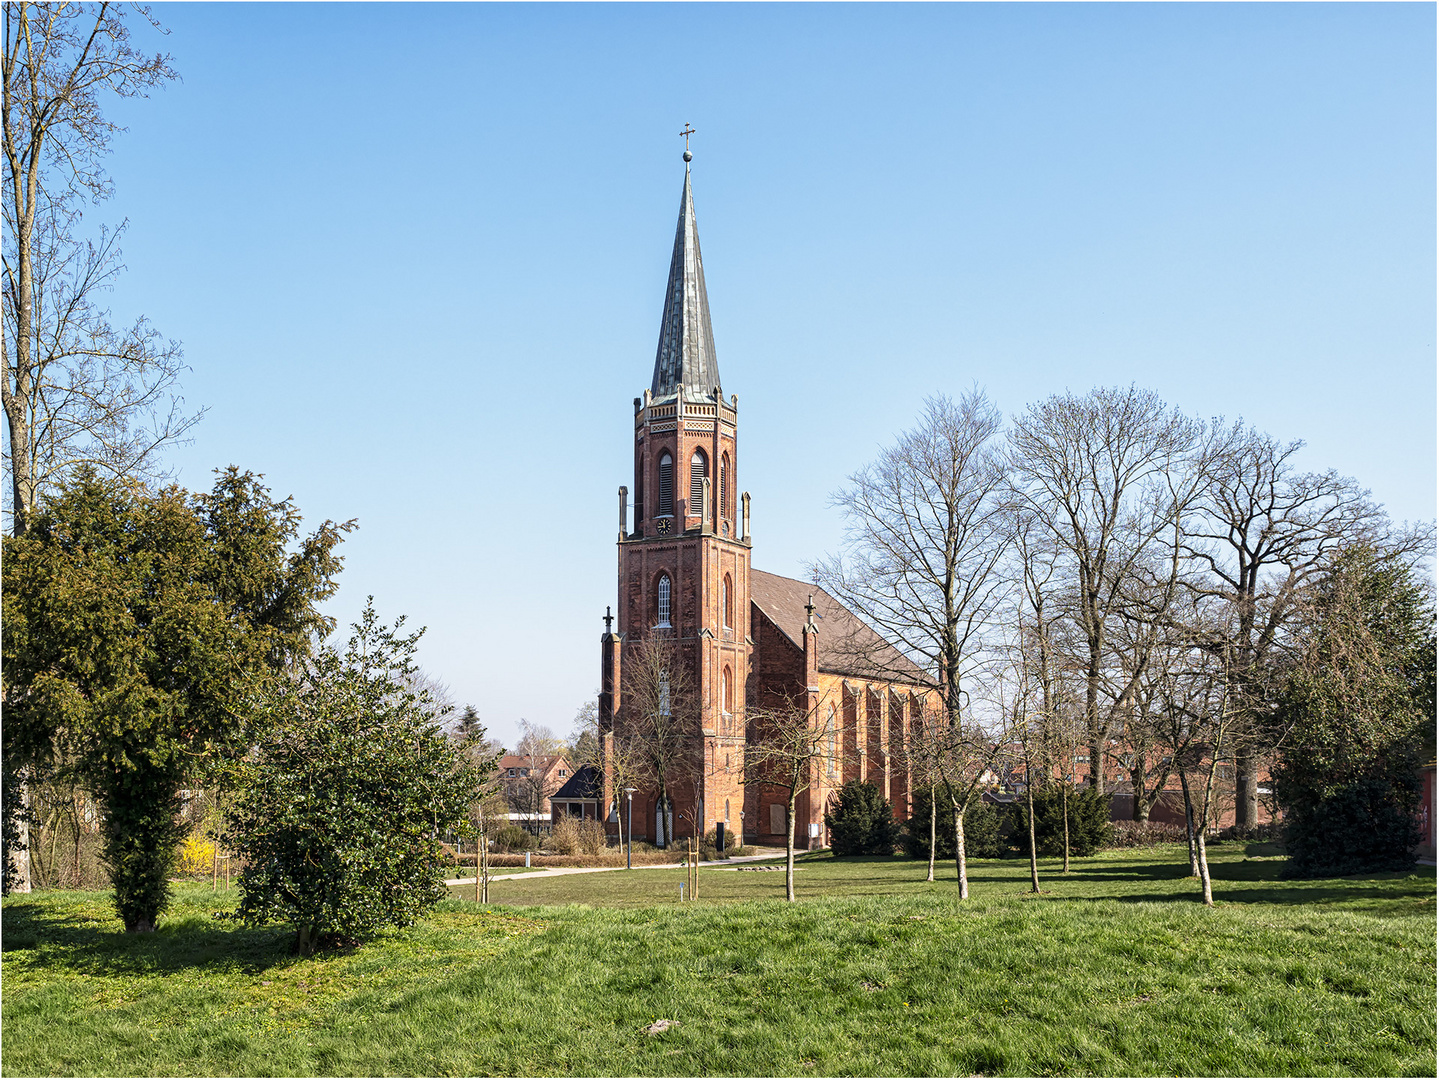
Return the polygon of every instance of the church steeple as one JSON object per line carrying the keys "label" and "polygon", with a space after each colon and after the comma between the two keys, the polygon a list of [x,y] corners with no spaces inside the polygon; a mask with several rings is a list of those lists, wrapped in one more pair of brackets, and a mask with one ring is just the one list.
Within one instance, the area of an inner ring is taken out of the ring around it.
{"label": "church steeple", "polygon": [[720,382],[693,203],[689,164],[691,153],[685,150],[686,170],[651,389],[653,399],[670,397],[682,386],[686,400],[712,400]]}

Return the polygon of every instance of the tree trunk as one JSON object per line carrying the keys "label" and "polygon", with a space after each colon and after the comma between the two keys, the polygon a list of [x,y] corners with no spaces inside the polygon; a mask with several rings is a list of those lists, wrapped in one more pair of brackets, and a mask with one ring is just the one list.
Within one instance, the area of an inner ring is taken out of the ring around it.
{"label": "tree trunk", "polygon": [[935,876],[937,833],[937,794],[935,785],[931,784],[929,789],[931,806],[930,821],[930,837],[927,882],[935,882]]}
{"label": "tree trunk", "polygon": [[1068,783],[1066,781],[1061,788],[1061,794],[1063,829],[1063,873],[1067,875],[1070,871],[1070,837],[1067,798]]}
{"label": "tree trunk", "polygon": [[1026,768],[1026,789],[1028,809],[1028,831],[1030,868],[1031,872],[1031,893],[1040,893],[1040,887],[1037,864],[1037,851],[1032,784],[1028,768]]}
{"label": "tree trunk", "polygon": [[1214,904],[1212,886],[1207,860],[1204,832],[1201,828],[1196,835],[1197,859],[1202,889],[1203,903],[1207,906],[1212,908]]}
{"label": "tree trunk", "polygon": [[1189,857],[1190,863],[1190,877],[1199,877],[1199,867],[1198,850],[1196,844],[1196,834],[1194,810],[1186,770],[1182,769],[1179,772],[1184,802]]}
{"label": "tree trunk", "polygon": [[1258,817],[1257,762],[1254,755],[1245,749],[1235,754],[1235,828],[1251,829],[1257,827],[1259,823]]}
{"label": "tree trunk", "polygon": [[792,789],[789,798],[787,808],[786,879],[786,900],[793,903],[796,899],[794,884],[795,850],[795,806],[796,798],[795,793]]}
{"label": "tree trunk", "polygon": [[959,900],[966,900],[969,896],[963,816],[963,808],[954,805],[954,823],[956,846],[956,861],[959,895]]}
{"label": "tree trunk", "polygon": [[1146,771],[1142,764],[1137,768],[1130,770],[1132,798],[1132,818],[1136,823],[1143,824],[1148,822],[1154,798],[1153,790],[1146,790],[1145,781]]}
{"label": "tree trunk", "polygon": [[316,948],[318,935],[314,927],[308,924],[302,924],[298,927],[296,943],[296,952],[302,956],[309,956],[313,954]]}

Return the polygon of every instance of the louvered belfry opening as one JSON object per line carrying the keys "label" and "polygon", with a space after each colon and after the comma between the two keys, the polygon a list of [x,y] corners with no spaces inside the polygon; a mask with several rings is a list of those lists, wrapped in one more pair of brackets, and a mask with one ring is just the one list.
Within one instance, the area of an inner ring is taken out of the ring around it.
{"label": "louvered belfry opening", "polygon": [[663,452],[660,457],[658,464],[658,500],[656,510],[656,516],[666,516],[673,514],[674,500],[674,479],[673,460],[668,452]]}
{"label": "louvered belfry opening", "polygon": [[704,512],[701,504],[703,488],[703,483],[707,476],[707,462],[703,451],[696,449],[691,462],[690,497],[688,512],[689,516],[699,516]]}
{"label": "louvered belfry opening", "polygon": [[729,457],[727,453],[721,459],[719,475],[719,491],[720,517],[725,520],[730,519],[729,480]]}

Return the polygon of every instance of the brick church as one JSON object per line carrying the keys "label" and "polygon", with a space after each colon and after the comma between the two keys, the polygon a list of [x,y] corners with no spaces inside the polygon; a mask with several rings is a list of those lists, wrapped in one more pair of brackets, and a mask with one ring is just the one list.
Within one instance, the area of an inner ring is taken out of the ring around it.
{"label": "brick church", "polygon": [[[843,782],[864,777],[884,791],[897,819],[909,816],[909,788],[902,746],[934,686],[929,677],[818,586],[753,569],[748,494],[739,488],[739,399],[723,395],[704,277],[686,152],[686,171],[651,385],[634,402],[634,488],[619,488],[617,628],[606,615],[599,710],[601,745],[605,758],[600,805],[606,807],[610,834],[623,836],[629,818],[635,839],[658,843],[712,831],[718,822],[750,843],[783,844],[787,792],[744,780],[745,740],[756,737],[746,713],[754,708],[803,708],[820,734],[807,790],[797,798],[795,840],[800,847],[825,845],[824,808]],[[646,779],[625,780],[624,746],[671,712],[671,682],[686,689],[688,730],[666,770],[664,805],[652,766]],[[656,654],[676,669],[653,671]],[[626,806],[626,784],[635,788]]]}

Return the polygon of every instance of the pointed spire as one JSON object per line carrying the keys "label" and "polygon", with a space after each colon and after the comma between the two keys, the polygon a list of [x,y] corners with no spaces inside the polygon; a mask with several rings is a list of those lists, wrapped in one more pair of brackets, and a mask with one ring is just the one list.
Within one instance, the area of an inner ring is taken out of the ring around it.
{"label": "pointed spire", "polygon": [[685,153],[686,171],[651,390],[655,398],[668,397],[681,385],[687,400],[710,399],[721,384],[715,350],[692,197],[689,166],[690,152]]}

